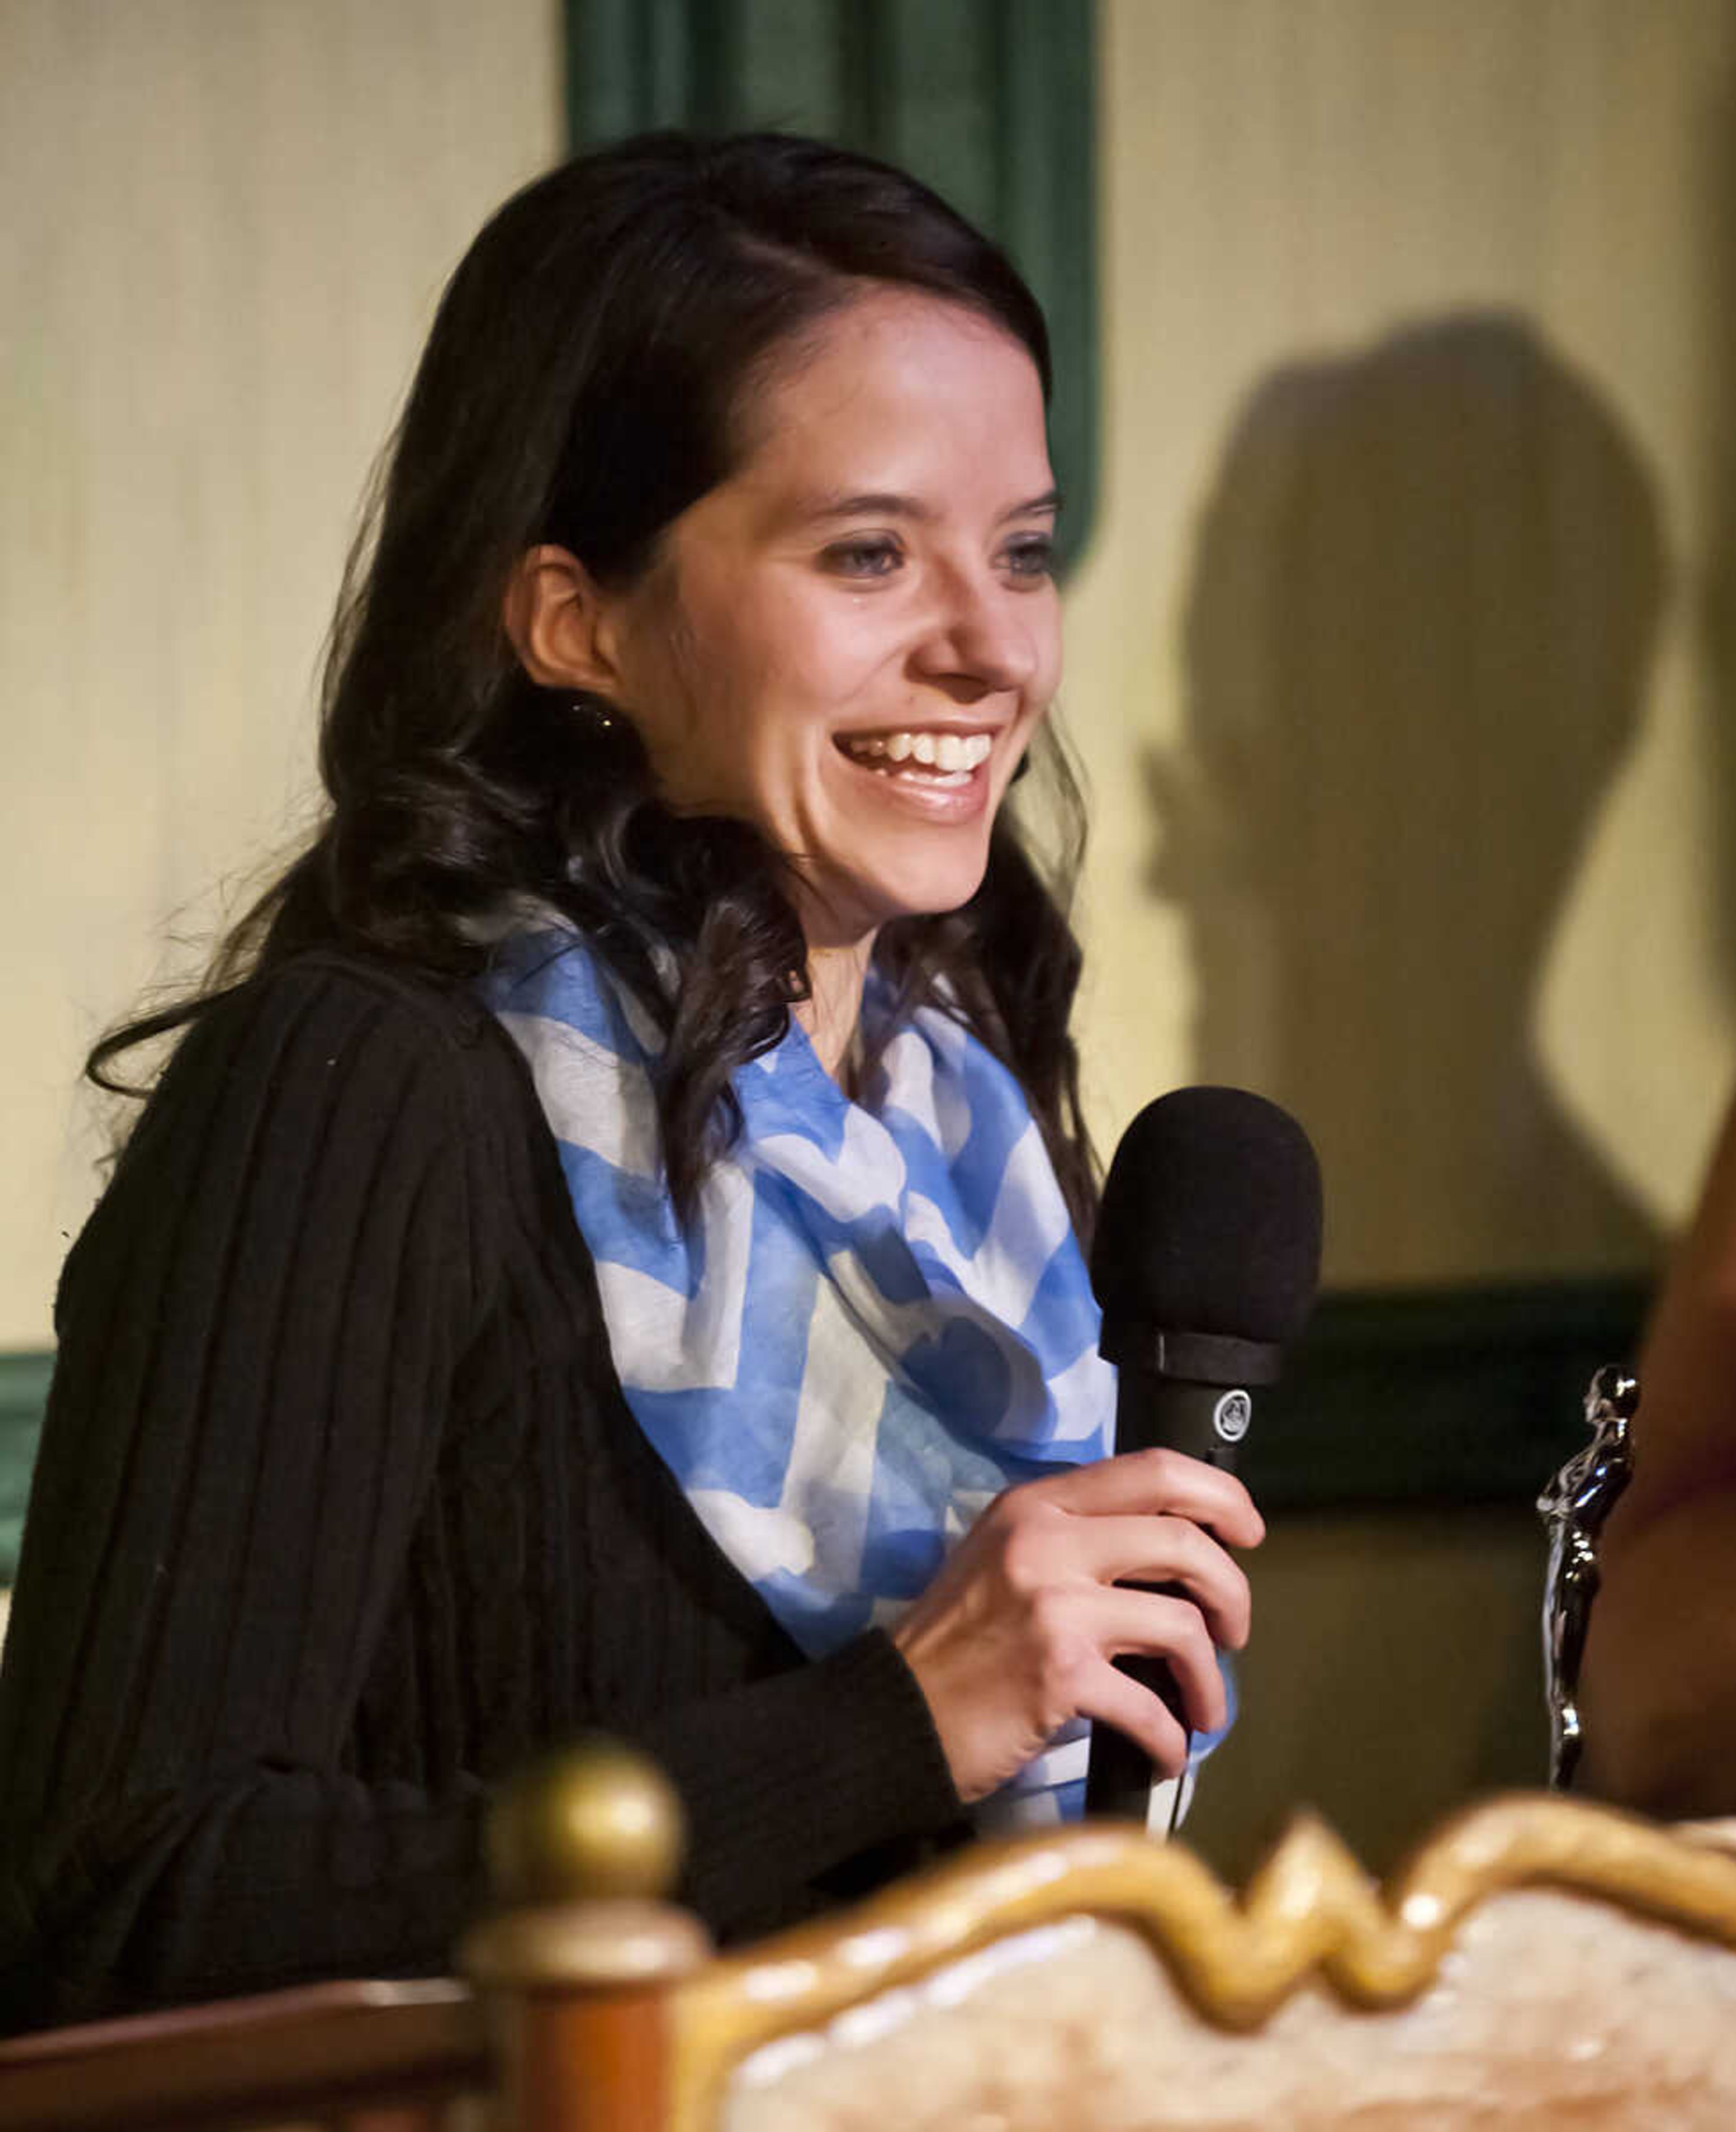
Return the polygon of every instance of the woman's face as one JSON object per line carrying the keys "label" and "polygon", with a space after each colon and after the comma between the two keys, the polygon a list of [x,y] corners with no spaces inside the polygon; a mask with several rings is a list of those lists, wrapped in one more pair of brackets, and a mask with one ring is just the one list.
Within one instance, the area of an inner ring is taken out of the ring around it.
{"label": "woman's face", "polygon": [[744,414],[747,448],[736,473],[672,522],[658,564],[619,601],[613,634],[621,706],[640,731],[664,796],[676,808],[750,819],[797,863],[802,919],[811,947],[858,943],[892,917],[957,908],[981,884],[995,810],[1059,679],[1061,628],[1051,555],[1055,503],[1040,383],[1029,353],[1000,326],[946,300],[890,286],[866,294],[829,316],[755,394]]}

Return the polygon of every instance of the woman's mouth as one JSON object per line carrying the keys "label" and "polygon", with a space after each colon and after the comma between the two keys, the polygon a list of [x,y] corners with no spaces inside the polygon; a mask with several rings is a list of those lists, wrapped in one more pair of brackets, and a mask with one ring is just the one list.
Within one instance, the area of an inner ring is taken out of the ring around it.
{"label": "woman's mouth", "polygon": [[837,746],[851,761],[897,782],[932,790],[958,789],[970,784],[973,773],[991,754],[994,738],[988,734],[914,728],[837,736]]}

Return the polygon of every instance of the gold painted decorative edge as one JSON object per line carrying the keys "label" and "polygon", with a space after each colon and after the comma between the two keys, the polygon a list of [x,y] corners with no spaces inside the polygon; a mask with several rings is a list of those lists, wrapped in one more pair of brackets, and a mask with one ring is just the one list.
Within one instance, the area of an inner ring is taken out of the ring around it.
{"label": "gold painted decorative edge", "polygon": [[1495,1798],[1447,1820],[1381,1889],[1334,1833],[1311,1813],[1297,1817],[1238,1899],[1187,1850],[1105,1822],[985,1843],[832,1919],[802,1927],[713,1962],[672,1990],[669,2005],[673,2050],[671,2132],[701,2132],[730,2069],[749,2052],[779,2036],[822,2024],[852,2004],[913,1981],[990,1942],[1081,1913],[1112,1919],[1140,1932],[1203,2017],[1225,2030],[1254,2028],[1312,1975],[1321,1975],[1348,2004],[1369,2009],[1406,2003],[1430,1986],[1467,1914],[1505,1890],[1542,1885],[1597,1899],[1722,1944],[1736,1947],[1736,1855],[1716,1844],[1607,1808],[1546,1793]]}

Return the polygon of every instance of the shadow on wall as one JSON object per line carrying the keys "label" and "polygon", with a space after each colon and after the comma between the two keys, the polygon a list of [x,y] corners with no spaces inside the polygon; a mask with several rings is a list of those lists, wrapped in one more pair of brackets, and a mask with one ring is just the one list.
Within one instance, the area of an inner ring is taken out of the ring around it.
{"label": "shadow on wall", "polygon": [[1599,804],[1638,728],[1665,579],[1659,513],[1642,461],[1612,411],[1516,315],[1474,312],[1406,328],[1355,357],[1283,368],[1256,389],[1232,432],[1200,526],[1187,620],[1187,696],[1183,744],[1148,761],[1159,833],[1153,885],[1186,909],[1201,986],[1195,1050],[1201,1078],[1261,1088],[1297,1112],[1316,1141],[1328,1185],[1327,1278],[1336,1286],[1581,1274],[1641,1267],[1657,1242],[1650,1222],[1565,1119],[1538,1068],[1530,1022],[1551,929]]}

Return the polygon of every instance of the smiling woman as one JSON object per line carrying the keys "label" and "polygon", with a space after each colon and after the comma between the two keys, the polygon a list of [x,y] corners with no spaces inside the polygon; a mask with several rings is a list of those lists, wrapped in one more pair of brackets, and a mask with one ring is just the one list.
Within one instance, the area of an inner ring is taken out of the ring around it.
{"label": "smiling woman", "polygon": [[589,1726],[643,1741],[674,1777],[693,1831],[685,1896],[727,1935],[799,1915],[994,1817],[1077,1811],[1085,1720],[1121,1726],[1167,1767],[1185,1750],[1176,1718],[1110,1663],[1129,1650],[1167,1656],[1193,1726],[1222,1721],[1216,1648],[1246,1635],[1247,1585],[1228,1552],[1261,1533],[1236,1482],[1165,1453],[1107,1457],[1113,1401],[1078,1243],[1094,1205],[1068,1018],[1079,966],[1059,884],[1045,885],[1003,800],[1033,744],[1066,813],[1072,792],[1043,726],[1060,671],[1043,319],[1003,255],[899,172],[809,141],[658,136],[574,161],[506,203],[446,291],[333,631],[321,747],[328,809],[312,843],[222,949],[199,996],[118,1030],[92,1054],[98,1078],[147,1037],[180,1037],[62,1280],[59,1355],[0,1683],[0,1981],[13,2024],[326,1976],[437,1970],[481,1894],[480,1813],[502,1774]]}

